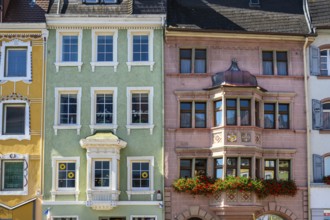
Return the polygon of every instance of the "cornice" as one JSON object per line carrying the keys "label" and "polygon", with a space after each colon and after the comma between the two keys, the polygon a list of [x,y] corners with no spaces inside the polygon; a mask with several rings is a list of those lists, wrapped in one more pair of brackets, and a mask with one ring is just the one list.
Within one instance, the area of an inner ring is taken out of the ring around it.
{"label": "cornice", "polygon": [[16,39],[24,41],[29,40],[36,40],[43,39],[44,35],[41,33],[23,33],[15,32],[7,33],[3,33],[1,29],[2,34],[1,32],[0,35],[0,40],[9,40]]}

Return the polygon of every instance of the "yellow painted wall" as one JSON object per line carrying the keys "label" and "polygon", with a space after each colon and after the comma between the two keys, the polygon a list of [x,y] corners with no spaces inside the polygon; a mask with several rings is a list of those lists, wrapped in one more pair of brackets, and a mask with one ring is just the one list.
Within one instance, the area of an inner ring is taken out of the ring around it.
{"label": "yellow painted wall", "polygon": [[[43,136],[43,84],[45,80],[44,72],[43,47],[42,30],[31,32],[20,32],[16,29],[15,33],[23,33],[27,34],[38,35],[38,38],[28,38],[30,39],[19,38],[17,39],[25,42],[30,40],[32,47],[32,82],[26,83],[21,81],[17,82],[7,82],[3,84],[0,84],[0,99],[12,94],[13,93],[17,93],[27,98],[30,103],[30,134],[31,140],[24,140],[20,141],[15,139],[5,140],[0,140],[0,150],[1,154],[17,153],[18,154],[29,154],[28,181],[28,195],[21,196],[15,195],[10,196],[6,195],[0,195],[0,203],[10,207],[15,206],[31,199],[36,198],[36,193],[41,190],[41,167]],[[33,206],[33,202],[17,208],[11,211],[6,210],[2,207],[0,207],[0,218],[4,218],[1,213],[11,213],[13,220],[27,220],[32,219]],[[36,202],[37,206],[36,210],[41,210],[41,202]],[[16,38],[9,39],[0,39],[0,45],[4,41],[10,41]],[[40,215],[35,219],[41,219]],[[3,33],[7,31],[0,30]],[[14,33],[8,31],[9,34]]]}

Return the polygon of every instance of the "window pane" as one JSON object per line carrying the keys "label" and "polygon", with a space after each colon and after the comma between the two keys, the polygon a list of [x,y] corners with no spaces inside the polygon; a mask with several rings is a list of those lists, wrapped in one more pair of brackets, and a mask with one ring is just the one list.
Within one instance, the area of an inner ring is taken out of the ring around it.
{"label": "window pane", "polygon": [[325,176],[329,176],[330,174],[330,157],[325,157],[324,160],[324,174]]}
{"label": "window pane", "polygon": [[205,73],[206,71],[206,50],[204,49],[196,49],[195,52],[195,73]]}
{"label": "window pane", "polygon": [[109,187],[110,185],[110,161],[94,161],[94,186],[97,187]]}
{"label": "window pane", "polygon": [[240,100],[240,114],[241,122],[241,126],[246,126],[251,125],[250,120],[251,116],[250,118],[251,113],[250,115],[251,109],[250,104],[250,100],[242,100],[244,99]]}
{"label": "window pane", "polygon": [[149,60],[148,49],[145,49],[149,47],[148,42],[148,35],[136,35],[134,36],[133,37],[133,61],[147,61]]}
{"label": "window pane", "polygon": [[3,185],[4,183],[3,188],[5,190],[23,190],[23,169],[24,165],[23,162],[19,161],[13,161],[15,162],[9,161],[4,161],[2,165],[3,165]]}
{"label": "window pane", "polygon": [[149,111],[148,94],[146,93],[136,93],[132,94],[132,123],[136,123],[138,124],[145,123],[149,123]]}
{"label": "window pane", "polygon": [[183,177],[187,178],[191,177],[192,165],[192,160],[188,159],[181,159],[180,162],[180,175],[181,179]]}
{"label": "window pane", "polygon": [[271,75],[275,74],[273,72],[273,52],[271,51],[264,51],[263,53],[262,51],[263,67],[263,74],[266,75]]}
{"label": "window pane", "polygon": [[5,76],[10,77],[26,77],[27,75],[27,49],[25,48],[9,48],[7,49],[6,58],[6,71]]}
{"label": "window pane", "polygon": [[62,41],[62,62],[77,62],[78,60],[78,36],[63,36]]}
{"label": "window pane", "polygon": [[265,160],[264,163],[265,163],[264,166],[264,179],[275,179],[276,177],[275,173],[276,171],[276,165],[275,167],[276,161],[274,160]]}
{"label": "window pane", "polygon": [[240,176],[245,177],[251,177],[251,158],[241,158],[240,172]]}
{"label": "window pane", "polygon": [[214,166],[215,172],[214,170],[215,176],[215,178],[222,178],[223,176],[223,158],[218,158],[214,160]]}
{"label": "window pane", "polygon": [[9,135],[13,134],[25,134],[25,105],[15,105],[5,104],[4,107],[4,119],[3,130],[3,134]]}
{"label": "window pane", "polygon": [[264,104],[264,128],[275,128],[275,104]]}
{"label": "window pane", "polygon": [[278,119],[279,123],[279,128],[282,129],[288,129],[289,127],[289,105],[287,104],[279,104],[279,116],[278,114],[279,120]]}
{"label": "window pane", "polygon": [[195,169],[194,174],[195,176],[200,175],[207,175],[207,160],[205,159],[195,159]]}
{"label": "window pane", "polygon": [[195,127],[198,128],[205,128],[206,126],[206,103],[197,103],[196,101],[195,106]]}
{"label": "window pane", "polygon": [[112,123],[113,109],[113,105],[112,101],[113,99],[112,94],[97,94],[96,97],[96,123],[99,124],[110,124]]}
{"label": "window pane", "polygon": [[60,99],[60,124],[76,124],[77,122],[77,94],[61,94]]}
{"label": "window pane", "polygon": [[226,124],[229,125],[237,125],[236,116],[237,118],[237,113],[236,100],[232,99],[227,99],[226,102]]}
{"label": "window pane", "polygon": [[192,50],[190,49],[180,49],[180,73],[189,73],[193,72],[191,70],[192,54]]}
{"label": "window pane", "polygon": [[59,162],[58,165],[58,187],[61,188],[74,188],[75,186],[76,166],[75,162]]}
{"label": "window pane", "polygon": [[214,108],[215,114],[215,126],[221,126],[222,124],[222,100],[218,100],[220,101],[217,101],[214,103],[215,109]]}
{"label": "window pane", "polygon": [[100,62],[109,62],[113,61],[113,36],[105,35],[101,35],[97,36],[97,61]]}
{"label": "window pane", "polygon": [[226,165],[227,167],[226,172],[226,176],[237,176],[237,158],[227,158]]}
{"label": "window pane", "polygon": [[181,102],[180,105],[180,127],[183,128],[188,128],[192,127],[192,103],[190,102]]}
{"label": "window pane", "polygon": [[132,185],[133,187],[142,188],[148,188],[150,183],[150,181],[149,162],[133,162],[132,165]]}
{"label": "window pane", "polygon": [[284,180],[289,180],[290,178],[290,160],[279,160],[279,179]]}

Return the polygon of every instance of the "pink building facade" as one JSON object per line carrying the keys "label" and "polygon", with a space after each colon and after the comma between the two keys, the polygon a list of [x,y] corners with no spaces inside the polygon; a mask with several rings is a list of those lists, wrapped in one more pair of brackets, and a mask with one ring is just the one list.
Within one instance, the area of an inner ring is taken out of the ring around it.
{"label": "pink building facade", "polygon": [[[181,220],[196,219],[251,219],[271,215],[275,215],[283,219],[307,219],[307,189],[306,134],[303,48],[305,39],[301,37],[278,36],[236,35],[227,34],[183,32],[168,29],[165,47],[165,182],[166,189],[165,196],[166,219],[177,219]],[[253,193],[240,192],[232,193],[225,192],[206,196],[175,192],[171,185],[178,177],[193,177],[199,174],[204,174],[216,178],[224,178],[229,175],[255,178],[295,180],[299,190],[295,196],[270,196],[261,200]],[[232,60],[236,60],[239,66],[232,65]],[[267,75],[270,70],[273,75]]]}

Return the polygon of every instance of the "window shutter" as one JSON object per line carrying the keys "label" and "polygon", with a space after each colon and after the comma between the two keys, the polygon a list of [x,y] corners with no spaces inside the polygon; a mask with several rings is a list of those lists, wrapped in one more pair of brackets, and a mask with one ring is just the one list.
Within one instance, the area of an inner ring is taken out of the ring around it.
{"label": "window shutter", "polygon": [[315,76],[320,75],[320,52],[319,48],[311,46],[310,49],[310,74]]}
{"label": "window shutter", "polygon": [[313,130],[318,130],[323,129],[323,111],[322,104],[320,100],[313,99],[312,102],[312,126]]}
{"label": "window shutter", "polygon": [[324,173],[323,170],[323,157],[319,155],[315,154],[313,154],[313,172],[314,182],[317,183],[323,182]]}

